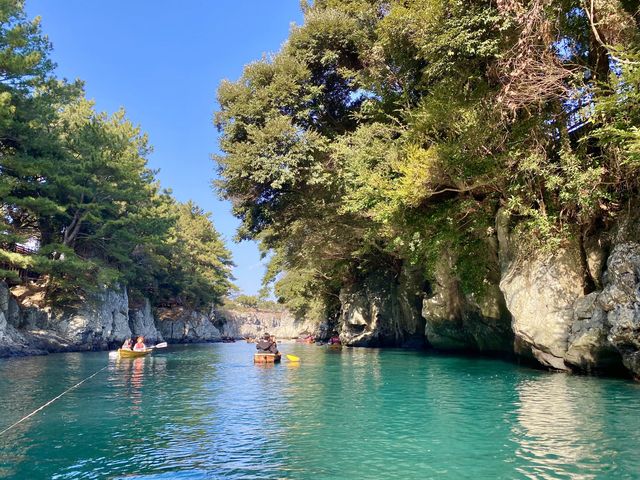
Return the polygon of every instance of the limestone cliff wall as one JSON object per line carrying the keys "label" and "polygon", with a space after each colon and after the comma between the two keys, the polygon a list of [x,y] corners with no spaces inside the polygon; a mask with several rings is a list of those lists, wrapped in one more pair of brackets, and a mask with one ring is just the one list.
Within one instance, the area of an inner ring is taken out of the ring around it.
{"label": "limestone cliff wall", "polygon": [[245,309],[218,309],[215,314],[217,320],[216,324],[219,326],[223,335],[235,338],[256,338],[267,332],[279,338],[296,338],[304,333],[309,333],[319,337],[325,336],[327,328],[325,324],[303,319],[296,319],[292,314],[285,310],[281,311],[268,311],[250,308]]}
{"label": "limestone cliff wall", "polygon": [[117,347],[128,337],[143,335],[149,344],[164,341],[179,343],[217,341],[221,339],[221,334],[214,324],[215,320],[214,313],[196,312],[180,308],[153,310],[149,301],[145,298],[141,304],[131,307],[126,289],[105,290],[88,298],[76,308],[57,309],[41,308],[27,303],[22,305],[5,284],[0,281],[0,356],[43,354],[51,352],[101,350]]}
{"label": "limestone cliff wall", "polygon": [[50,352],[106,349],[131,336],[128,313],[128,297],[125,289],[104,291],[89,298],[77,308],[55,310],[33,306],[20,306],[5,284],[0,282],[0,355],[4,356],[12,354],[40,354]]}
{"label": "limestone cliff wall", "polygon": [[165,340],[172,343],[195,343],[211,341],[219,341],[222,336],[221,332],[215,325],[215,316],[213,311],[207,312],[195,311],[178,307],[171,309],[158,309],[156,319],[156,325]]}
{"label": "limestone cliff wall", "polygon": [[341,311],[339,322],[339,332],[342,343],[351,346],[377,347],[390,346],[422,347],[425,343],[424,332],[425,323],[420,313],[423,285],[422,275],[405,266],[398,272],[379,271],[369,274],[358,282],[344,287],[340,293]]}
{"label": "limestone cliff wall", "polygon": [[463,293],[456,271],[454,258],[446,254],[439,259],[433,278],[427,283],[417,274],[403,265],[400,272],[375,272],[343,287],[340,295],[341,309],[339,327],[343,343],[354,346],[398,346],[421,343],[416,338],[437,349],[505,353],[522,357],[549,369],[593,373],[620,373],[626,371],[640,379],[640,223],[640,219],[623,216],[613,225],[565,242],[559,248],[534,251],[525,248],[511,237],[508,214],[499,210],[494,230],[488,238],[486,251],[488,268],[482,292],[471,295]]}
{"label": "limestone cliff wall", "polygon": [[143,335],[151,342],[167,341],[175,343],[217,341],[224,337],[257,337],[266,331],[280,338],[295,338],[306,331],[324,339],[337,328],[345,345],[376,347],[390,346],[421,347],[425,345],[444,350],[458,350],[515,354],[550,369],[591,373],[618,373],[626,371],[640,380],[640,221],[629,218],[620,219],[616,225],[564,243],[561,248],[532,252],[523,248],[510,235],[508,217],[499,211],[494,232],[487,240],[488,269],[482,291],[472,295],[464,293],[451,255],[442,255],[429,283],[417,266],[397,265],[390,269],[372,272],[343,286],[340,296],[340,315],[330,323],[295,318],[287,312],[270,312],[255,310],[228,310],[194,311],[181,308],[153,309],[148,299],[131,306],[126,289],[104,291],[89,298],[79,308],[54,310],[19,302],[4,283],[0,283],[0,356],[76,350],[94,350],[112,348],[130,336]]}

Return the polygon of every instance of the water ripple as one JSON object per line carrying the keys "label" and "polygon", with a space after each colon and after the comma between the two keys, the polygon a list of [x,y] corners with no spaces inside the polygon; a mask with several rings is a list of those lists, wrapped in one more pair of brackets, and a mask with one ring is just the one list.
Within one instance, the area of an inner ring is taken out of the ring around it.
{"label": "water ripple", "polygon": [[[205,345],[172,348],[152,357],[110,363],[108,369],[0,439],[0,478],[102,479],[107,478],[165,479],[252,478],[268,479],[379,478],[500,478],[547,479],[636,478],[640,468],[637,447],[640,442],[640,388],[631,382],[543,373],[492,360],[428,355],[414,352],[346,349],[336,352],[313,346],[286,345],[282,348],[302,358],[301,365],[253,366],[251,344]],[[106,353],[57,355],[0,362],[0,427],[9,424],[106,364]]]}

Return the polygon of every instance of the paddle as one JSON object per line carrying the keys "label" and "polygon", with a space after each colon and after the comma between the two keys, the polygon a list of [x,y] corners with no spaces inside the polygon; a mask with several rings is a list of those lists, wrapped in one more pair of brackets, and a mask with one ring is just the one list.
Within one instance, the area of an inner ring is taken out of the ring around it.
{"label": "paddle", "polygon": [[286,354],[287,359],[292,362],[299,362],[300,360],[300,358],[296,356],[288,354]]}

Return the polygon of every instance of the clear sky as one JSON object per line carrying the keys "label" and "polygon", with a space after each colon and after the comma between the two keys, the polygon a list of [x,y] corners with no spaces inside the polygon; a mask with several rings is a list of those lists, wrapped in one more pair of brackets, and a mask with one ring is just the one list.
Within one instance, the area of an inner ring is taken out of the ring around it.
{"label": "clear sky", "polygon": [[232,239],[238,222],[231,214],[229,204],[218,200],[210,185],[215,175],[215,166],[210,157],[217,150],[217,133],[212,123],[212,115],[216,108],[215,93],[221,79],[238,79],[244,65],[280,48],[287,37],[292,23],[303,23],[299,0],[40,0],[27,0],[26,7],[29,16],[41,15],[43,30],[54,44],[53,59],[58,65],[58,75],[70,79],[80,78],[85,81],[88,98],[95,100],[98,110],[112,112],[123,106],[132,121],[139,124],[149,135],[154,151],[150,158],[150,168],[160,169],[159,177],[163,186],[172,189],[176,198],[181,201],[192,200],[211,213],[216,226],[223,235],[234,256],[236,283],[246,294],[257,293],[264,270],[255,244],[251,242],[233,243]]}

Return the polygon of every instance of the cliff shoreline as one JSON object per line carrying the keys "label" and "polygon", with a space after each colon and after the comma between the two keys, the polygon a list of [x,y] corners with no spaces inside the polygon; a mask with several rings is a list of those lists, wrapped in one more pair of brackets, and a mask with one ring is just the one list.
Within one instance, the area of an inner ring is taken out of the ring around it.
{"label": "cliff shoreline", "polygon": [[288,312],[273,312],[254,310],[236,310],[212,308],[207,311],[198,311],[182,307],[166,308],[153,308],[148,299],[131,303],[126,288],[106,290],[96,294],[74,308],[51,309],[20,302],[5,283],[0,282],[0,358],[7,357],[78,351],[98,351],[118,348],[126,338],[143,335],[150,344],[166,341],[170,343],[188,343],[219,342],[228,337],[237,338],[257,336],[266,330],[281,338],[291,338],[297,336],[298,332],[311,327],[308,323],[296,321]]}
{"label": "cliff shoreline", "polygon": [[[640,377],[640,244],[628,239],[636,237],[634,229],[622,228],[608,243],[598,242],[599,249],[587,249],[576,241],[551,252],[538,252],[524,256],[497,223],[494,251],[487,249],[496,269],[486,276],[491,279],[481,295],[465,294],[449,258],[443,256],[428,289],[415,269],[406,266],[395,276],[385,272],[374,272],[343,289],[340,296],[341,311],[339,317],[320,322],[296,318],[286,311],[270,312],[251,309],[231,310],[215,307],[206,312],[181,308],[153,308],[148,299],[130,303],[126,289],[107,290],[95,295],[75,309],[55,310],[21,305],[5,284],[0,282],[0,357],[56,352],[105,350],[116,347],[127,337],[143,334],[150,342],[189,343],[222,341],[223,337],[255,337],[267,331],[279,338],[294,338],[306,331],[324,339],[337,330],[343,343],[348,346],[426,348],[446,353],[491,355],[550,370],[587,374]],[[587,285],[587,270],[594,281]]]}

